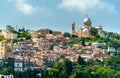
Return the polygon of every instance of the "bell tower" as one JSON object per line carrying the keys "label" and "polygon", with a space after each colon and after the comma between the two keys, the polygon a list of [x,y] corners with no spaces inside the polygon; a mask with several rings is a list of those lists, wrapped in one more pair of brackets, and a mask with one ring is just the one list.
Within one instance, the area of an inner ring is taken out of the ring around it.
{"label": "bell tower", "polygon": [[72,22],[72,35],[77,35],[76,29],[76,25],[75,22]]}

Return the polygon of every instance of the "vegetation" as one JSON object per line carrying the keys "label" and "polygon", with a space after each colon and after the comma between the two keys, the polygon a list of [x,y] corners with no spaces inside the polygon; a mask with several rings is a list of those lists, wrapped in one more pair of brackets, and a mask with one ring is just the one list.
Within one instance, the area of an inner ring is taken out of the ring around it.
{"label": "vegetation", "polygon": [[[120,57],[118,56],[109,57],[109,58],[103,61],[97,60],[98,59],[94,60],[91,60],[93,59],[86,61],[88,62],[84,61],[84,59],[79,56],[78,61],[76,62],[72,62],[64,57],[65,56],[61,56],[58,60],[58,61],[53,64],[52,68],[41,70],[40,71],[34,70],[30,70],[30,69],[24,72],[14,71],[13,71],[11,67],[0,68],[0,74],[13,74],[15,78],[32,78],[30,77],[35,78],[119,78],[120,76]],[[59,61],[62,57],[63,59],[63,61]],[[37,75],[40,74],[40,76]],[[5,66],[7,66],[6,64]]]}
{"label": "vegetation", "polygon": [[71,60],[65,59],[65,61],[63,62],[56,62],[53,67],[53,68],[50,69],[45,71],[41,72],[42,73],[41,78],[114,78],[112,77],[116,78],[119,78],[120,76],[120,65],[119,67],[120,61],[120,57],[111,57],[102,62],[98,60],[93,61],[93,63],[87,63],[91,61],[89,61],[85,62],[80,56],[78,59],[78,62],[75,63],[70,61]]}
{"label": "vegetation", "polygon": [[4,36],[0,35],[0,41],[5,40]]}
{"label": "vegetation", "polygon": [[77,63],[80,65],[86,65],[86,63],[84,59],[79,56],[78,59]]}
{"label": "vegetation", "polygon": [[85,37],[87,38],[82,38],[72,39],[66,42],[68,43],[65,43],[69,46],[73,46],[75,44],[80,43],[84,46],[85,46],[85,42],[89,42],[90,43],[95,42],[104,43],[105,41],[105,43],[110,41],[110,39],[105,38],[100,38],[102,37],[98,38],[93,37],[95,38],[89,37]]}
{"label": "vegetation", "polygon": [[[67,40],[66,45],[70,46],[74,46],[72,45],[80,43],[84,46],[85,46],[85,42],[90,42],[88,43],[97,42],[101,43],[105,43],[108,45],[105,47],[113,47],[117,50],[119,50],[120,46],[120,35],[118,33],[108,32],[104,31],[105,37],[104,38],[99,36],[98,34],[98,30],[94,28],[91,28],[90,32],[91,36],[92,37],[78,38],[71,38],[68,42]],[[68,34],[68,33],[64,33],[65,36],[70,34]],[[104,48],[104,47],[103,46],[103,48]]]}
{"label": "vegetation", "polygon": [[48,31],[50,32],[48,33],[53,34],[53,31],[51,30]]}
{"label": "vegetation", "polygon": [[17,34],[18,32],[16,30],[12,29],[8,30],[12,33]]}
{"label": "vegetation", "polygon": [[71,37],[71,34],[67,32],[66,32],[62,35],[65,37]]}
{"label": "vegetation", "polygon": [[98,30],[97,29],[93,27],[94,28],[89,29],[91,30],[89,31],[91,36],[93,37],[100,38],[99,33],[98,35]]}
{"label": "vegetation", "polygon": [[8,75],[13,73],[12,68],[10,67],[5,67],[7,68],[3,68],[0,70],[0,74]]}
{"label": "vegetation", "polygon": [[23,37],[27,37],[29,35],[27,31],[23,32],[18,32],[18,38]]}
{"label": "vegetation", "polygon": [[17,43],[19,41],[16,39],[12,39],[12,43]]}

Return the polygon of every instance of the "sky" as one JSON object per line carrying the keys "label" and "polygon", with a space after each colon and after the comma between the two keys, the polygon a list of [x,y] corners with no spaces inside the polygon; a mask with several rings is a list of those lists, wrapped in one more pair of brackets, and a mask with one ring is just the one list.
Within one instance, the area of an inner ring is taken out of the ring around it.
{"label": "sky", "polygon": [[6,25],[11,25],[15,27],[17,26],[19,28],[25,27],[27,29],[38,30],[42,28],[47,28],[64,32],[71,32],[71,24],[74,20],[76,24],[76,30],[83,25],[83,20],[87,17],[87,13],[92,22],[92,26],[95,26],[102,25],[104,30],[106,31],[110,31],[119,33],[120,35],[120,9],[119,4],[120,6],[120,0],[0,0],[0,29],[5,29],[6,27]]}

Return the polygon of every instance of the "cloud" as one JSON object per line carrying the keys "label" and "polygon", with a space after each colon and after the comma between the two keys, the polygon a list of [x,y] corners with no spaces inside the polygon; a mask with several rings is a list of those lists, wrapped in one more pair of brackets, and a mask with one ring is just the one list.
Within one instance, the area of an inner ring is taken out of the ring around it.
{"label": "cloud", "polygon": [[66,9],[70,11],[75,11],[76,10],[80,12],[96,11],[100,11],[101,10],[111,12],[116,12],[116,9],[114,5],[109,3],[102,0],[62,0],[60,4],[59,3],[59,8]]}
{"label": "cloud", "polygon": [[10,2],[14,2],[15,5],[18,10],[23,13],[27,15],[30,14],[37,12],[40,10],[41,11],[43,11],[44,8],[40,8],[36,6],[34,6],[30,4],[25,0],[7,0]]}

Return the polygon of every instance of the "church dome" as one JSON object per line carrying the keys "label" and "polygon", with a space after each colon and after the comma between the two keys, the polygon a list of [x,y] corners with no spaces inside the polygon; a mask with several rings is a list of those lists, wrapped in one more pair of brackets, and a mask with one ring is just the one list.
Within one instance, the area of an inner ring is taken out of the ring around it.
{"label": "church dome", "polygon": [[85,27],[88,26],[86,27],[91,26],[92,23],[91,22],[90,18],[88,17],[84,19],[83,23]]}

